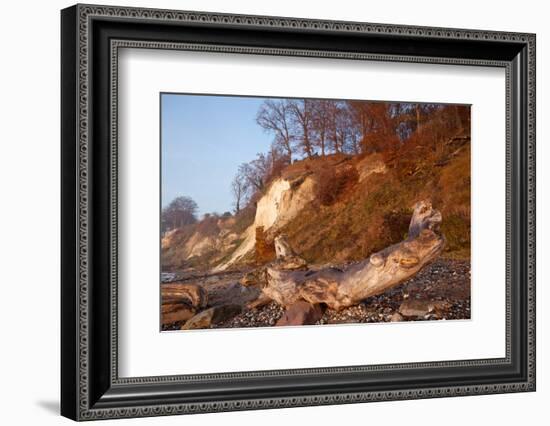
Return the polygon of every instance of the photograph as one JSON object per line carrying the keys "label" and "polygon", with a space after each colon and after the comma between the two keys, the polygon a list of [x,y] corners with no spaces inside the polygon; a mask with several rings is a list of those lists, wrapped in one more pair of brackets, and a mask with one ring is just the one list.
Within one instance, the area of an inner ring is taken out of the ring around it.
{"label": "photograph", "polygon": [[160,327],[162,331],[233,328],[470,319],[470,240],[471,168],[470,105],[358,100],[259,97],[200,94],[161,93],[160,135],[161,157],[160,254]]}
{"label": "photograph", "polygon": [[[434,418],[452,417],[459,424],[469,424],[489,410],[503,426],[539,417],[549,392],[540,394],[541,369],[537,334],[547,335],[547,321],[538,321],[537,243],[546,223],[535,223],[545,180],[537,181],[536,161],[544,163],[537,147],[537,76],[546,75],[539,47],[550,40],[543,14],[528,5],[495,14],[493,5],[458,8],[451,14],[405,2],[333,7],[320,11],[316,3],[274,8],[207,3],[174,10],[169,4],[134,5],[60,4],[61,11],[43,9],[32,22],[44,40],[33,55],[15,56],[31,68],[42,59],[41,79],[30,79],[14,68],[12,109],[23,112],[8,141],[37,141],[36,161],[22,168],[31,157],[28,143],[7,143],[22,155],[6,155],[10,167],[29,176],[29,190],[13,189],[18,196],[6,224],[30,224],[38,195],[52,205],[52,226],[7,226],[15,238],[11,250],[20,261],[10,282],[18,283],[29,261],[29,241],[41,272],[38,315],[21,315],[21,304],[14,303],[10,316],[30,323],[7,328],[22,343],[21,332],[61,310],[24,349],[33,354],[42,343],[58,342],[45,361],[13,369],[41,379],[29,384],[16,375],[7,388],[32,387],[37,409],[80,421],[187,415],[190,420],[219,422],[219,416],[248,416],[251,424],[280,422],[273,409],[300,407],[295,423],[311,420],[310,410],[324,405],[329,425],[368,405],[369,421],[387,421],[389,415],[412,424],[425,423],[426,404],[434,405]],[[27,103],[34,98],[61,105],[29,118]],[[34,414],[25,398],[13,405],[13,419]],[[60,292],[41,284],[50,266],[59,276]],[[38,239],[36,231],[56,234]],[[48,144],[60,136],[60,147]],[[19,292],[4,300],[20,300]],[[21,237],[27,227],[33,238]]]}

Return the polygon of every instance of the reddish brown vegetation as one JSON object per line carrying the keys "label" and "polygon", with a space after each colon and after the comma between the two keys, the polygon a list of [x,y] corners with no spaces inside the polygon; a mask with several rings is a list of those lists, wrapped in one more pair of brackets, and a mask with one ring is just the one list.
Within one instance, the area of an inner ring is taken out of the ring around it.
{"label": "reddish brown vegetation", "polygon": [[[311,263],[347,261],[361,259],[389,245],[404,239],[412,206],[417,200],[428,198],[443,215],[442,230],[447,240],[446,253],[468,258],[470,243],[470,111],[469,106],[362,102],[357,101],[329,103],[296,103],[293,108],[314,107],[306,142],[317,148],[317,154],[308,154],[302,159],[289,163],[289,154],[303,153],[304,128],[296,135],[288,133],[290,146],[274,145],[271,150],[242,165],[236,178],[242,185],[234,216],[220,218],[213,214],[194,224],[184,226],[173,235],[174,249],[164,250],[162,257],[163,267],[172,268],[202,264],[214,266],[230,256],[243,240],[244,231],[253,224],[257,203],[274,179],[284,178],[298,185],[307,178],[313,178],[315,201],[277,231],[286,233],[293,247]],[[195,232],[205,237],[214,237],[222,232],[234,234],[234,242],[217,254],[207,253],[198,258],[183,262],[180,249]],[[255,254],[251,253],[240,262],[262,264],[275,258],[271,230],[256,229]],[[289,111],[283,108],[278,112]]]}
{"label": "reddish brown vegetation", "polygon": [[336,202],[338,198],[353,188],[356,184],[359,178],[357,170],[354,166],[348,165],[340,169],[328,168],[320,169],[317,175],[317,198],[322,205],[329,206]]}

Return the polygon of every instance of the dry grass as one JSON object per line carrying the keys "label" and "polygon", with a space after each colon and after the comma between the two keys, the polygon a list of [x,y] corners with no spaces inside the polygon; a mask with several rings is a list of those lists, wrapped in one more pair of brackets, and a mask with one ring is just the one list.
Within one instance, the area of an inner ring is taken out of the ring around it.
{"label": "dry grass", "polygon": [[[406,238],[413,205],[421,199],[431,199],[433,206],[441,211],[443,218],[441,229],[447,240],[444,256],[456,259],[468,259],[470,255],[470,138],[449,136],[434,144],[434,138],[441,138],[442,128],[426,128],[399,148],[367,156],[332,155],[294,162],[279,172],[282,177],[290,180],[311,176],[316,180],[316,201],[307,206],[280,231],[285,233],[294,249],[310,263],[339,263],[363,259],[373,253]],[[196,230],[206,236],[217,234],[221,229],[241,235],[254,222],[255,206],[251,205],[236,215],[221,222],[209,218],[178,231],[173,247],[162,252],[163,267],[172,268],[207,265],[228,258],[236,247],[223,253],[209,252],[200,257],[182,262],[182,246]],[[383,162],[385,169],[361,175],[368,166]],[[266,261],[273,257],[272,249],[265,244],[265,252],[260,257]],[[254,263],[260,260],[252,253],[240,263]]]}
{"label": "dry grass", "polygon": [[336,201],[347,193],[353,190],[359,179],[359,175],[356,168],[352,165],[348,165],[344,167],[339,168],[331,167],[322,168],[317,171],[317,177],[316,194],[317,198],[322,205],[328,206],[334,204]]}
{"label": "dry grass", "polygon": [[[291,243],[309,262],[316,263],[352,261],[362,259],[374,252],[405,239],[414,203],[421,199],[430,198],[434,206],[442,211],[443,217],[441,228],[447,239],[446,256],[457,258],[469,258],[470,246],[470,150],[469,143],[465,143],[458,152],[453,144],[443,145],[438,150],[409,148],[388,162],[390,166],[386,173],[374,173],[361,182],[354,180],[343,192],[337,182],[338,171],[327,166],[322,168],[317,160],[314,173],[323,185],[322,189],[318,190],[319,204],[308,207],[285,227],[284,231]],[[354,167],[360,160],[354,157],[336,167],[344,168]],[[423,156],[414,157],[412,153],[423,150]]]}

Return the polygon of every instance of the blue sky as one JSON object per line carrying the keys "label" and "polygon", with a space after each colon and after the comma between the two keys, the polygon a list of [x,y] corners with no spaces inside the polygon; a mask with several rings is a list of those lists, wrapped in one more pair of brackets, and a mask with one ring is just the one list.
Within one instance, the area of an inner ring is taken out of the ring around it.
{"label": "blue sky", "polygon": [[256,114],[264,98],[173,94],[161,94],[162,207],[166,206],[174,198],[181,195],[189,196],[195,200],[199,207],[199,215],[212,212],[221,213],[232,210],[232,198],[230,184],[240,164],[252,160],[259,152],[267,152],[273,137],[265,132],[255,122]]}

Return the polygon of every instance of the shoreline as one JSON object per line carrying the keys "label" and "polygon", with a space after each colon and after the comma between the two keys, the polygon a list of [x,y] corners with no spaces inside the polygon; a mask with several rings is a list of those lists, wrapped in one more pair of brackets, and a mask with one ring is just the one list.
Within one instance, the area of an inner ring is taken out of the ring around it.
{"label": "shoreline", "polygon": [[[462,320],[471,318],[470,294],[471,286],[470,261],[441,257],[428,265],[408,280],[380,295],[371,297],[354,306],[338,311],[326,309],[321,318],[313,325],[411,321],[444,320]],[[227,271],[211,274],[191,274],[180,280],[171,282],[170,284],[196,284],[204,288],[210,297],[207,308],[221,306],[225,303],[242,305],[242,311],[232,317],[203,328],[237,328],[274,326],[284,313],[284,308],[273,302],[257,308],[247,309],[245,304],[258,296],[261,291],[258,285],[244,286],[238,282],[251,268],[244,271]],[[182,321],[162,326],[162,330],[179,330],[186,322]]]}

